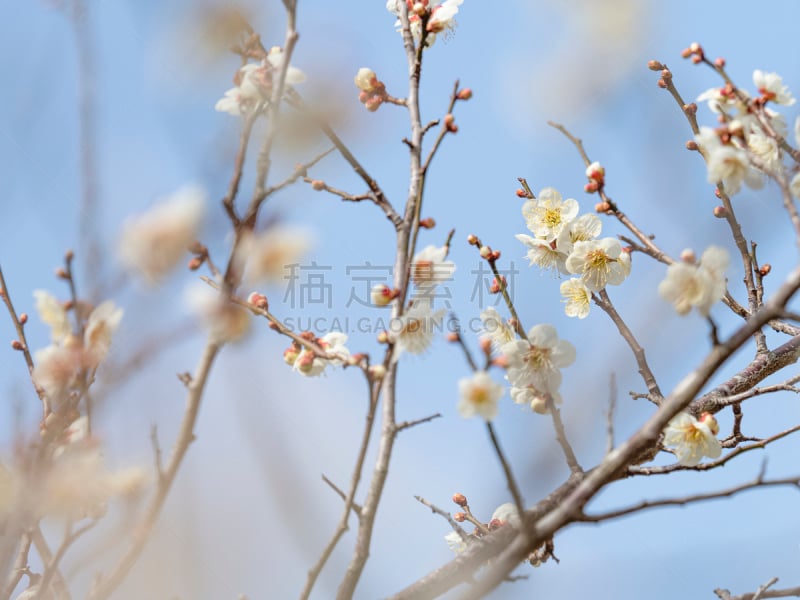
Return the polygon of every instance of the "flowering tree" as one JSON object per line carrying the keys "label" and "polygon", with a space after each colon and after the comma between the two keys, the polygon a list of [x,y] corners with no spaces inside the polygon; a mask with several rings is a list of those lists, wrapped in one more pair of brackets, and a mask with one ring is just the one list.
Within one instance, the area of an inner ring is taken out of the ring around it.
{"label": "flowering tree", "polygon": [[[614,178],[565,126],[551,123],[578,152],[585,170],[584,191],[598,199],[590,212],[543,181],[538,193],[521,177],[517,192],[522,218],[513,228],[517,241],[484,239],[479,223],[466,237],[449,230],[445,209],[429,218],[425,191],[435,158],[458,131],[455,112],[473,93],[456,81],[441,116],[427,121],[422,115],[423,64],[452,30],[463,0],[386,2],[405,51],[408,88],[396,96],[370,67],[354,74],[359,101],[368,112],[402,110],[409,116],[407,189],[401,194],[385,189],[367,161],[356,156],[321,109],[301,94],[306,74],[291,64],[299,38],[296,0],[284,0],[286,31],[280,46],[265,44],[254,25],[238,19],[234,87],[224,92],[214,108],[228,115],[239,136],[229,183],[213,210],[204,189],[190,184],[158,200],[150,210],[127,218],[113,243],[125,277],[156,289],[186,260],[192,282],[182,304],[198,314],[206,333],[193,371],[180,373],[186,405],[169,452],[163,451],[157,427],[150,432],[155,467],[111,468],[104,457],[98,386],[148,374],[141,364],[169,343],[164,339],[119,362],[116,338],[127,308],[110,299],[122,285],[88,276],[86,291],[76,273],[76,254],[69,250],[56,276],[67,285],[66,297],[42,289],[32,290],[33,306],[51,341],[42,348],[30,348],[29,300],[0,272],[0,291],[15,332],[11,345],[40,405],[39,431],[19,431],[14,453],[4,459],[0,473],[0,521],[4,535],[0,550],[5,598],[67,598],[78,592],[97,600],[117,594],[151,540],[195,438],[211,375],[222,352],[258,329],[286,342],[283,359],[297,387],[337,369],[366,383],[365,413],[347,485],[324,479],[338,497],[340,516],[297,590],[302,599],[321,593],[320,577],[347,546],[347,565],[337,574],[337,598],[353,598],[362,580],[373,548],[380,544],[381,509],[406,430],[439,426],[439,412],[403,420],[398,410],[404,401],[399,382],[437,338],[446,338],[463,357],[469,373],[449,378],[459,415],[482,421],[505,485],[506,501],[489,516],[469,504],[481,490],[460,489],[452,495],[453,515],[442,498],[416,497],[420,503],[448,522],[446,542],[457,556],[402,588],[379,591],[394,598],[434,598],[457,588],[463,598],[478,598],[538,567],[555,568],[559,537],[570,525],[605,522],[662,506],[691,504],[759,488],[800,485],[800,476],[768,477],[764,468],[754,480],[701,493],[633,502],[602,510],[592,506],[600,492],[628,481],[689,471],[710,472],[800,430],[779,417],[768,435],[748,435],[744,418],[748,401],[760,395],[796,391],[798,377],[785,374],[799,356],[800,328],[790,303],[800,284],[798,265],[770,289],[771,265],[761,262],[738,214],[737,195],[770,181],[796,245],[800,240],[800,219],[795,202],[800,196],[800,118],[791,137],[780,109],[796,102],[778,74],[754,71],[752,92],[729,77],[724,59],[710,60],[698,43],[685,48],[683,57],[710,69],[714,86],[699,97],[712,113],[698,119],[698,104],[684,101],[667,66],[653,59],[648,64],[687,121],[693,139],[686,144],[703,162],[719,205],[696,215],[716,217],[728,227],[728,243],[683,250],[677,257],[650,233],[656,224],[636,222],[612,196]],[[263,288],[292,278],[311,246],[305,232],[283,224],[269,201],[285,188],[304,186],[308,190],[366,206],[394,233],[388,244],[395,255],[387,279],[370,281],[368,310],[386,315],[369,346],[353,347],[347,331],[294,326],[283,303]],[[517,247],[533,266],[552,275],[541,284],[560,287],[565,319],[609,319],[630,350],[629,362],[640,378],[630,397],[650,404],[646,415],[621,441],[616,434],[614,379],[592,383],[608,397],[605,453],[580,453],[562,410],[577,400],[565,391],[565,374],[596,357],[581,357],[581,343],[560,338],[557,325],[537,322],[537,314],[514,297],[506,255]],[[637,336],[612,297],[635,286],[638,270],[660,269],[657,294],[708,332],[701,356],[674,385],[661,381]],[[496,419],[505,395],[522,408],[516,419],[546,420],[562,459],[563,480],[536,497],[505,448]],[[487,291],[503,301],[469,315],[448,313],[447,289],[459,270],[451,255],[457,243],[470,250],[491,278]],[[64,567],[80,542],[100,533],[111,507],[128,504],[129,512],[107,555],[88,561],[94,573],[86,589],[72,589]],[[278,172],[291,148],[283,134],[291,117],[310,124],[327,146],[285,172]],[[357,174],[360,188],[348,191],[314,174],[332,159]],[[755,593],[736,596],[724,589],[713,590],[722,599],[800,596],[800,587],[777,589],[769,573]],[[201,226],[205,217],[226,225],[219,239],[208,239]],[[103,253],[94,242],[81,245],[87,270]],[[460,323],[468,317],[481,324],[474,337]],[[87,184],[83,208],[91,209],[95,200]],[[730,277],[734,262],[743,274],[741,285]],[[434,244],[437,220],[448,229]],[[82,3],[73,5],[80,32]],[[252,177],[251,193],[241,190]]]}

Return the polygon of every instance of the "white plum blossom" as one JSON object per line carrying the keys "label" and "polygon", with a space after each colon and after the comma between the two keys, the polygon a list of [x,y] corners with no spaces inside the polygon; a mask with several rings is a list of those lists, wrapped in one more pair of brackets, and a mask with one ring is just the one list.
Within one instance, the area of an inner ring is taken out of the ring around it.
{"label": "white plum blossom", "polygon": [[53,295],[46,291],[42,290],[37,290],[33,292],[35,300],[35,306],[41,320],[45,324],[51,328],[51,338],[53,342],[57,344],[63,342],[68,336],[72,334],[72,329],[64,306]]}
{"label": "white plum blossom", "polygon": [[[725,88],[711,88],[700,94],[695,101],[700,102],[706,102],[710,110],[715,113],[719,113],[723,112],[727,114],[734,112],[741,115],[747,113],[747,104],[741,100],[733,93],[728,93]],[[746,98],[750,98],[744,90],[739,90]]]}
{"label": "white plum blossom", "polygon": [[713,183],[722,182],[727,193],[731,195],[738,193],[743,182],[753,189],[759,189],[763,184],[763,180],[759,172],[752,167],[748,156],[745,150],[731,144],[722,144],[716,132],[708,127],[701,127],[699,134],[695,136],[695,140],[703,149],[706,155],[708,182]]}
{"label": "white plum blossom", "polygon": [[711,458],[719,458],[722,448],[716,436],[719,429],[716,419],[709,413],[704,413],[698,420],[686,412],[681,412],[670,421],[664,431],[664,446],[673,448],[679,463],[685,466],[697,466],[704,456]]}
{"label": "white plum blossom", "polygon": [[492,379],[486,371],[477,371],[472,377],[460,379],[458,383],[460,395],[458,410],[462,417],[468,418],[477,414],[489,422],[494,419],[498,411],[498,402],[504,393],[504,387]]}
{"label": "white plum blossom", "polygon": [[574,362],[576,355],[575,347],[567,341],[559,339],[555,328],[548,324],[540,324],[533,327],[528,333],[528,340],[516,340],[503,346],[502,351],[506,357],[508,366],[506,378],[514,387],[524,387],[530,385],[544,392],[557,392],[562,378],[560,369],[569,366]]}
{"label": "white plum blossom", "polygon": [[[242,66],[237,73],[235,80],[236,86],[226,91],[223,97],[215,104],[215,110],[219,112],[225,112],[234,116],[239,116],[253,109],[259,101],[267,101],[271,98],[273,81],[273,76],[280,71],[284,58],[282,49],[278,47],[272,47],[269,52],[267,58],[259,64],[249,63]],[[306,78],[305,74],[297,68],[289,66],[286,75],[285,83],[291,85],[302,83]]]}
{"label": "white plum blossom", "polygon": [[489,307],[480,313],[480,318],[485,332],[492,341],[492,346],[497,350],[507,343],[513,341],[516,337],[514,330],[503,320],[497,310],[493,307]]}
{"label": "white plum blossom", "polygon": [[539,239],[549,242],[556,239],[562,231],[578,214],[579,206],[576,200],[572,199],[562,200],[560,193],[553,188],[544,188],[537,199],[529,199],[522,205],[522,212],[529,230]]}
{"label": "white plum blossom", "polygon": [[455,531],[452,531],[444,536],[446,542],[448,546],[454,553],[459,554],[463,552],[467,549],[468,542],[463,539],[459,533]]}
{"label": "white plum blossom", "polygon": [[370,293],[371,303],[375,306],[383,307],[389,305],[394,298],[395,294],[391,287],[386,284],[381,283],[373,286]]}
{"label": "white plum blossom", "polygon": [[372,69],[365,67],[361,67],[354,79],[355,84],[361,91],[370,92],[374,90],[377,79],[376,73]]}
{"label": "white plum blossom", "polygon": [[573,220],[562,230],[557,239],[556,244],[559,251],[567,255],[571,252],[575,243],[579,241],[589,241],[597,238],[600,234],[602,230],[602,222],[598,216],[590,213],[586,213]]}
{"label": "white plum blossom", "polygon": [[659,285],[658,290],[660,295],[666,300],[674,304],[676,311],[681,315],[687,314],[693,306],[697,308],[701,315],[708,316],[712,305],[719,301],[724,295],[726,290],[725,272],[729,263],[729,254],[724,248],[711,246],[704,251],[699,264],[683,261],[674,263],[668,267],[666,277]]}
{"label": "white plum blossom", "polygon": [[549,411],[548,402],[548,398],[551,398],[554,404],[559,405],[562,403],[562,395],[557,391],[542,391],[535,386],[530,384],[522,387],[514,386],[510,388],[510,395],[513,401],[518,404],[530,407],[530,409],[539,414],[547,414]]}
{"label": "white plum blossom", "polygon": [[202,322],[210,337],[216,343],[223,343],[236,341],[242,338],[249,332],[251,316],[250,311],[234,303],[206,284],[196,280],[188,286],[184,293],[185,303],[192,309]]}
{"label": "white plum blossom", "polygon": [[434,334],[443,328],[442,321],[446,311],[442,308],[434,312],[430,301],[422,300],[415,302],[403,315],[390,321],[390,330],[388,334],[389,339],[395,346],[393,361],[397,361],[403,352],[408,352],[412,354],[420,354],[426,351],[432,342]]}
{"label": "white plum blossom", "polygon": [[34,353],[34,359],[35,367],[31,375],[37,386],[41,387],[50,401],[57,404],[74,384],[81,365],[81,352],[76,338],[70,336],[66,345],[51,345],[39,350]]}
{"label": "white plum blossom", "polygon": [[[454,18],[458,11],[458,7],[462,4],[464,0],[446,0],[432,8],[427,25],[426,47],[432,46],[435,41],[437,33],[448,32],[455,28],[455,22]],[[422,35],[422,18],[412,10],[415,1],[407,1],[409,23],[412,36],[418,43]],[[402,27],[400,18],[402,5],[404,0],[387,0],[386,7],[389,12],[398,17],[394,27],[400,32]],[[423,0],[422,4],[427,8],[428,0]]]}
{"label": "white plum blossom", "polygon": [[248,285],[253,285],[261,282],[276,283],[283,283],[291,275],[291,267],[298,265],[312,245],[311,236],[306,230],[282,225],[275,225],[260,233],[245,236],[237,252],[237,258],[244,266],[244,282]]}
{"label": "white plum blossom", "polygon": [[449,249],[447,246],[438,247],[429,245],[415,255],[412,262],[411,269],[411,276],[414,283],[417,287],[423,290],[430,290],[438,284],[451,280],[456,267],[453,262],[445,260]]}
{"label": "white plum blossom", "polygon": [[796,102],[787,86],[783,84],[782,77],[776,73],[766,73],[760,70],[753,71],[753,80],[754,84],[760,93],[768,99],[778,104],[790,106]]}
{"label": "white plum blossom", "polygon": [[150,284],[155,284],[162,280],[183,258],[189,246],[196,240],[205,210],[206,194],[202,188],[194,185],[187,185],[161,200],[158,204],[143,214],[128,219],[123,226],[119,244],[119,258],[124,266],[139,273]]}
{"label": "white plum blossom", "polygon": [[350,358],[350,353],[345,345],[349,336],[341,332],[330,332],[316,340],[317,345],[331,357],[328,359],[316,356],[314,352],[306,348],[299,353],[293,365],[293,369],[304,376],[313,377],[321,375],[328,366],[340,366]]}
{"label": "white plum blossom", "polygon": [[521,523],[519,512],[515,504],[509,502],[501,505],[496,508],[491,517],[491,521],[498,521],[502,524],[507,524],[513,527],[519,527]]}
{"label": "white plum blossom", "polygon": [[83,346],[84,360],[84,367],[95,368],[105,359],[109,351],[113,334],[117,329],[124,313],[123,309],[118,307],[111,301],[105,301],[94,309],[90,315],[85,326]]}
{"label": "white plum blossom", "polygon": [[565,308],[565,314],[569,317],[576,317],[580,319],[586,318],[590,311],[591,293],[584,284],[582,279],[576,278],[572,278],[562,282],[560,286],[560,294],[564,296]]}
{"label": "white plum blossom", "polygon": [[566,267],[566,260],[568,255],[560,250],[555,243],[540,239],[535,238],[526,234],[517,234],[515,237],[528,247],[527,257],[531,266],[535,265],[544,270],[554,273],[559,273],[568,274],[569,272]]}
{"label": "white plum blossom", "polygon": [[619,259],[622,252],[620,242],[614,238],[604,238],[599,240],[579,241],[575,243],[566,261],[566,267],[569,272],[580,277],[587,289],[593,292],[601,290],[610,285],[620,285],[625,278],[628,270]]}
{"label": "white plum blossom", "polygon": [[747,144],[748,148],[752,154],[763,162],[764,171],[775,173],[778,172],[781,167],[782,158],[780,149],[778,144],[774,137],[766,135],[759,130],[750,133],[747,137]]}

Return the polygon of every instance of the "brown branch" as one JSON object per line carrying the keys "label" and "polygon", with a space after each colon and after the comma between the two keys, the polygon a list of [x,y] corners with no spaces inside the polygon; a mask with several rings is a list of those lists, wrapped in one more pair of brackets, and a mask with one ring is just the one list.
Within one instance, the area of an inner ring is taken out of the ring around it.
{"label": "brown branch", "polygon": [[450,525],[459,535],[464,542],[471,538],[460,525],[460,524],[453,519],[450,513],[436,506],[421,496],[415,495],[414,498],[419,502],[430,509],[435,514],[437,514],[445,518]]}
{"label": "brown branch", "polygon": [[643,501],[634,505],[613,511],[592,515],[583,513],[577,520],[585,522],[592,522],[596,523],[613,519],[652,508],[668,506],[682,506],[691,503],[734,496],[738,493],[760,487],[786,486],[791,485],[800,489],[800,477],[769,480],[765,480],[760,476],[750,482],[715,492],[651,501]]}
{"label": "brown branch", "polygon": [[[422,166],[422,174],[426,173],[430,165],[432,160],[445,137],[450,131],[446,122],[442,124],[442,125],[432,147],[431,148]],[[452,90],[446,114],[452,114],[456,103],[458,99],[458,94],[459,80],[456,80]],[[423,136],[429,128],[426,126],[422,132]]]}
{"label": "brown branch", "polygon": [[[8,581],[2,593],[3,600],[8,600],[14,591],[22,577],[28,564],[28,558],[32,541],[32,536],[26,532],[22,534],[17,553],[14,563],[8,577]],[[9,535],[7,530],[4,535]]]}
{"label": "brown branch", "polygon": [[615,374],[612,372],[610,376],[609,385],[609,401],[607,415],[607,432],[606,455],[612,451],[615,443],[614,438],[614,414],[616,406],[617,396],[617,387]]}
{"label": "brown branch", "polygon": [[[72,532],[70,525],[65,535],[55,554],[47,560],[38,589],[32,600],[40,600],[47,597],[47,591],[54,579],[60,579],[63,581],[57,586],[65,585],[63,578],[59,572],[59,564],[65,553],[78,538],[96,525],[97,521],[92,521]],[[57,588],[56,592],[63,596],[63,590],[59,591]],[[69,598],[68,594],[63,597]]]}
{"label": "brown branch", "polygon": [[520,491],[512,470],[502,450],[491,422],[487,422],[486,426],[496,454],[501,463],[508,487],[513,499],[519,515],[524,515],[524,502]]}
{"label": "brown branch", "polygon": [[69,600],[71,597],[69,590],[64,578],[59,569],[57,563],[54,563],[54,556],[43,534],[39,525],[37,523],[30,531],[31,538],[34,546],[44,565],[53,565],[50,576],[54,591],[58,600]]}
{"label": "brown branch", "polygon": [[255,121],[259,115],[259,111],[254,110],[246,114],[244,120],[238,148],[234,163],[234,170],[228,188],[226,195],[222,201],[223,206],[231,221],[234,228],[238,228],[240,222],[240,218],[237,213],[234,202],[237,196],[242,175],[249,141]]}
{"label": "brown branch", "polygon": [[775,598],[800,597],[800,586],[792,588],[788,588],[779,590],[769,590],[768,588],[777,583],[778,578],[773,578],[764,584],[754,593],[747,593],[740,595],[732,596],[728,590],[716,588],[713,592],[722,600],[763,600]]}
{"label": "brown branch", "polygon": [[560,412],[553,402],[552,396],[548,394],[547,405],[552,418],[557,440],[564,454],[567,463],[572,473],[582,473],[583,471],[569,442],[566,433],[561,417]]}
{"label": "brown branch", "polygon": [[397,424],[396,429],[398,433],[404,430],[423,424],[427,423],[437,418],[441,418],[442,417],[441,413],[436,413],[422,418],[406,421]]}

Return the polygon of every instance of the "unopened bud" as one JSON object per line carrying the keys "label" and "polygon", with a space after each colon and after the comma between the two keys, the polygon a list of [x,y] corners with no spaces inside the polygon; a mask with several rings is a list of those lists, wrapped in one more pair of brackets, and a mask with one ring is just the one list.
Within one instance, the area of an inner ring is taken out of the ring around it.
{"label": "unopened bud", "polygon": [[694,42],[690,44],[689,49],[691,53],[702,53],[702,48],[700,44],[696,42]]}
{"label": "unopened bud", "polygon": [[373,305],[382,307],[383,306],[387,306],[397,295],[387,284],[376,284],[371,291],[371,300]]}
{"label": "unopened bud", "polygon": [[248,301],[251,305],[255,306],[260,309],[264,310],[268,310],[268,301],[266,297],[262,294],[256,292],[252,292],[248,297]]}
{"label": "unopened bud", "polygon": [[436,223],[434,219],[430,217],[423,219],[420,220],[419,224],[421,228],[427,229],[431,229],[435,227]]}
{"label": "unopened bud", "polygon": [[307,373],[312,370],[315,357],[313,352],[307,350],[303,350],[300,354],[295,362],[293,366],[303,373]]}
{"label": "unopened bud", "polygon": [[459,91],[456,96],[458,100],[467,100],[471,99],[473,94],[471,89],[469,88],[464,88],[460,90]]}
{"label": "unopened bud", "polygon": [[469,245],[477,245],[478,243],[478,237],[473,234],[469,234],[467,237],[467,241]]}
{"label": "unopened bud", "polygon": [[355,85],[361,90],[365,92],[371,92],[374,88],[377,78],[375,72],[371,69],[365,67],[361,67],[354,79]]}
{"label": "unopened bud", "polygon": [[56,278],[57,277],[61,279],[68,279],[69,277],[65,269],[61,267],[58,267],[55,271]]}
{"label": "unopened bud", "polygon": [[422,17],[427,11],[427,7],[421,2],[417,2],[412,5],[411,11],[416,15]]}
{"label": "unopened bud", "polygon": [[689,58],[692,54],[692,52],[690,48],[686,48],[681,51],[681,57],[685,59],[685,58]]}
{"label": "unopened bud", "polygon": [[458,342],[460,338],[459,334],[456,332],[451,332],[447,334],[446,338],[448,342],[453,343]]}
{"label": "unopened bud", "polygon": [[454,513],[453,518],[455,521],[460,523],[466,521],[467,517],[466,513],[462,512],[458,512]]}
{"label": "unopened bud", "polygon": [[499,355],[493,359],[491,364],[500,368],[505,369],[508,367],[508,361],[506,355]]}
{"label": "unopened bud", "polygon": [[692,102],[682,107],[685,113],[689,115],[694,115],[698,112],[697,111],[698,108],[696,103]]}
{"label": "unopened bud", "polygon": [[486,337],[482,337],[479,342],[482,352],[488,357],[491,353],[492,343],[490,338]]}
{"label": "unopened bud", "polygon": [[768,263],[766,263],[759,268],[759,274],[763,277],[764,277],[770,273],[771,269],[771,265]]}
{"label": "unopened bud", "polygon": [[385,331],[382,331],[378,334],[377,339],[378,343],[383,344],[388,344],[390,340],[388,332],[384,330]]}
{"label": "unopened bud", "polygon": [[12,349],[19,351],[20,351],[24,350],[24,346],[20,341],[15,339],[16,340],[12,340],[11,345]]}
{"label": "unopened bud", "polygon": [[656,60],[650,60],[647,64],[648,69],[655,71],[661,70],[665,68],[663,64]]}
{"label": "unopened bud", "polygon": [[189,244],[188,248],[187,248],[190,253],[194,254],[203,255],[207,254],[207,248],[203,244],[196,240]]}
{"label": "unopened bud", "polygon": [[325,183],[321,180],[312,180],[311,185],[312,189],[316,191],[320,191],[325,189]]}
{"label": "unopened bud", "polygon": [[666,89],[667,87],[667,85],[664,79],[662,78],[660,78],[657,82],[658,87],[662,89]]}
{"label": "unopened bud", "polygon": [[691,249],[684,249],[680,255],[680,260],[685,263],[690,264],[696,264],[696,256],[695,252]]}
{"label": "unopened bud", "polygon": [[74,259],[74,251],[70,249],[68,249],[65,253],[65,259],[68,263]]}
{"label": "unopened bud", "polygon": [[383,97],[379,96],[378,94],[367,99],[364,104],[368,111],[374,112],[380,107],[383,102]]}
{"label": "unopened bud", "polygon": [[672,78],[672,74],[670,70],[665,68],[661,72],[661,76],[664,80],[668,80]]}
{"label": "unopened bud", "polygon": [[697,151],[699,148],[698,144],[693,140],[688,140],[685,145],[686,149],[692,151]]}
{"label": "unopened bud", "polygon": [[500,275],[500,279],[499,283],[496,277],[493,280],[489,292],[493,294],[500,293],[503,288],[504,290],[507,286],[507,282],[505,276]]}
{"label": "unopened bud", "polygon": [[376,364],[378,365],[373,365],[369,367],[368,372],[370,376],[371,376],[373,380],[381,380],[386,374],[386,369],[383,364]]}
{"label": "unopened bud", "polygon": [[200,257],[195,256],[188,261],[188,269],[194,271],[198,269],[203,265],[204,259]]}
{"label": "unopened bud", "polygon": [[722,57],[717,57],[714,61],[715,66],[719,68],[724,68],[726,64],[726,60]]}
{"label": "unopened bud", "polygon": [[283,358],[285,363],[289,365],[293,365],[299,355],[299,351],[293,346],[286,349],[283,354]]}
{"label": "unopened bud", "polygon": [[714,207],[713,212],[714,216],[718,218],[727,218],[728,214],[728,210],[723,206],[719,205]]}
{"label": "unopened bud", "polygon": [[595,206],[595,211],[599,213],[605,213],[611,210],[611,208],[610,203],[606,201],[598,202]]}
{"label": "unopened bud", "polygon": [[452,496],[452,501],[456,504],[462,507],[464,507],[467,505],[467,501],[466,497],[462,494],[461,493],[457,493]]}
{"label": "unopened bud", "polygon": [[693,64],[699,64],[701,61],[702,63],[702,56],[698,55],[694,55],[691,60]]}
{"label": "unopened bud", "polygon": [[708,412],[706,412],[700,415],[699,421],[704,424],[707,425],[712,434],[716,435],[719,431],[719,426],[717,421],[713,415]]}
{"label": "unopened bud", "polygon": [[481,246],[479,250],[479,255],[480,253],[481,258],[487,259],[491,256],[492,252],[491,248],[487,246]]}
{"label": "unopened bud", "polygon": [[21,325],[25,325],[27,323],[28,319],[28,314],[26,313],[21,313],[19,316],[19,322]]}
{"label": "unopened bud", "polygon": [[527,198],[528,194],[527,193],[524,189],[520,188],[515,191],[516,195],[521,198]]}
{"label": "unopened bud", "polygon": [[599,190],[600,186],[598,182],[596,181],[592,181],[584,185],[584,191],[587,193],[595,193]]}

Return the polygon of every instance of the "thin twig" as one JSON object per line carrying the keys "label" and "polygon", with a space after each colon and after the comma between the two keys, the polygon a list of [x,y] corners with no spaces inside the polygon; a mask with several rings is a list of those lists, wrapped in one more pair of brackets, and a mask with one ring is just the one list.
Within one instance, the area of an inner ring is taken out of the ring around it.
{"label": "thin twig", "polygon": [[506,479],[507,484],[520,518],[525,514],[524,502],[520,491],[512,470],[502,450],[491,422],[487,422],[486,425],[496,454],[501,463]]}

